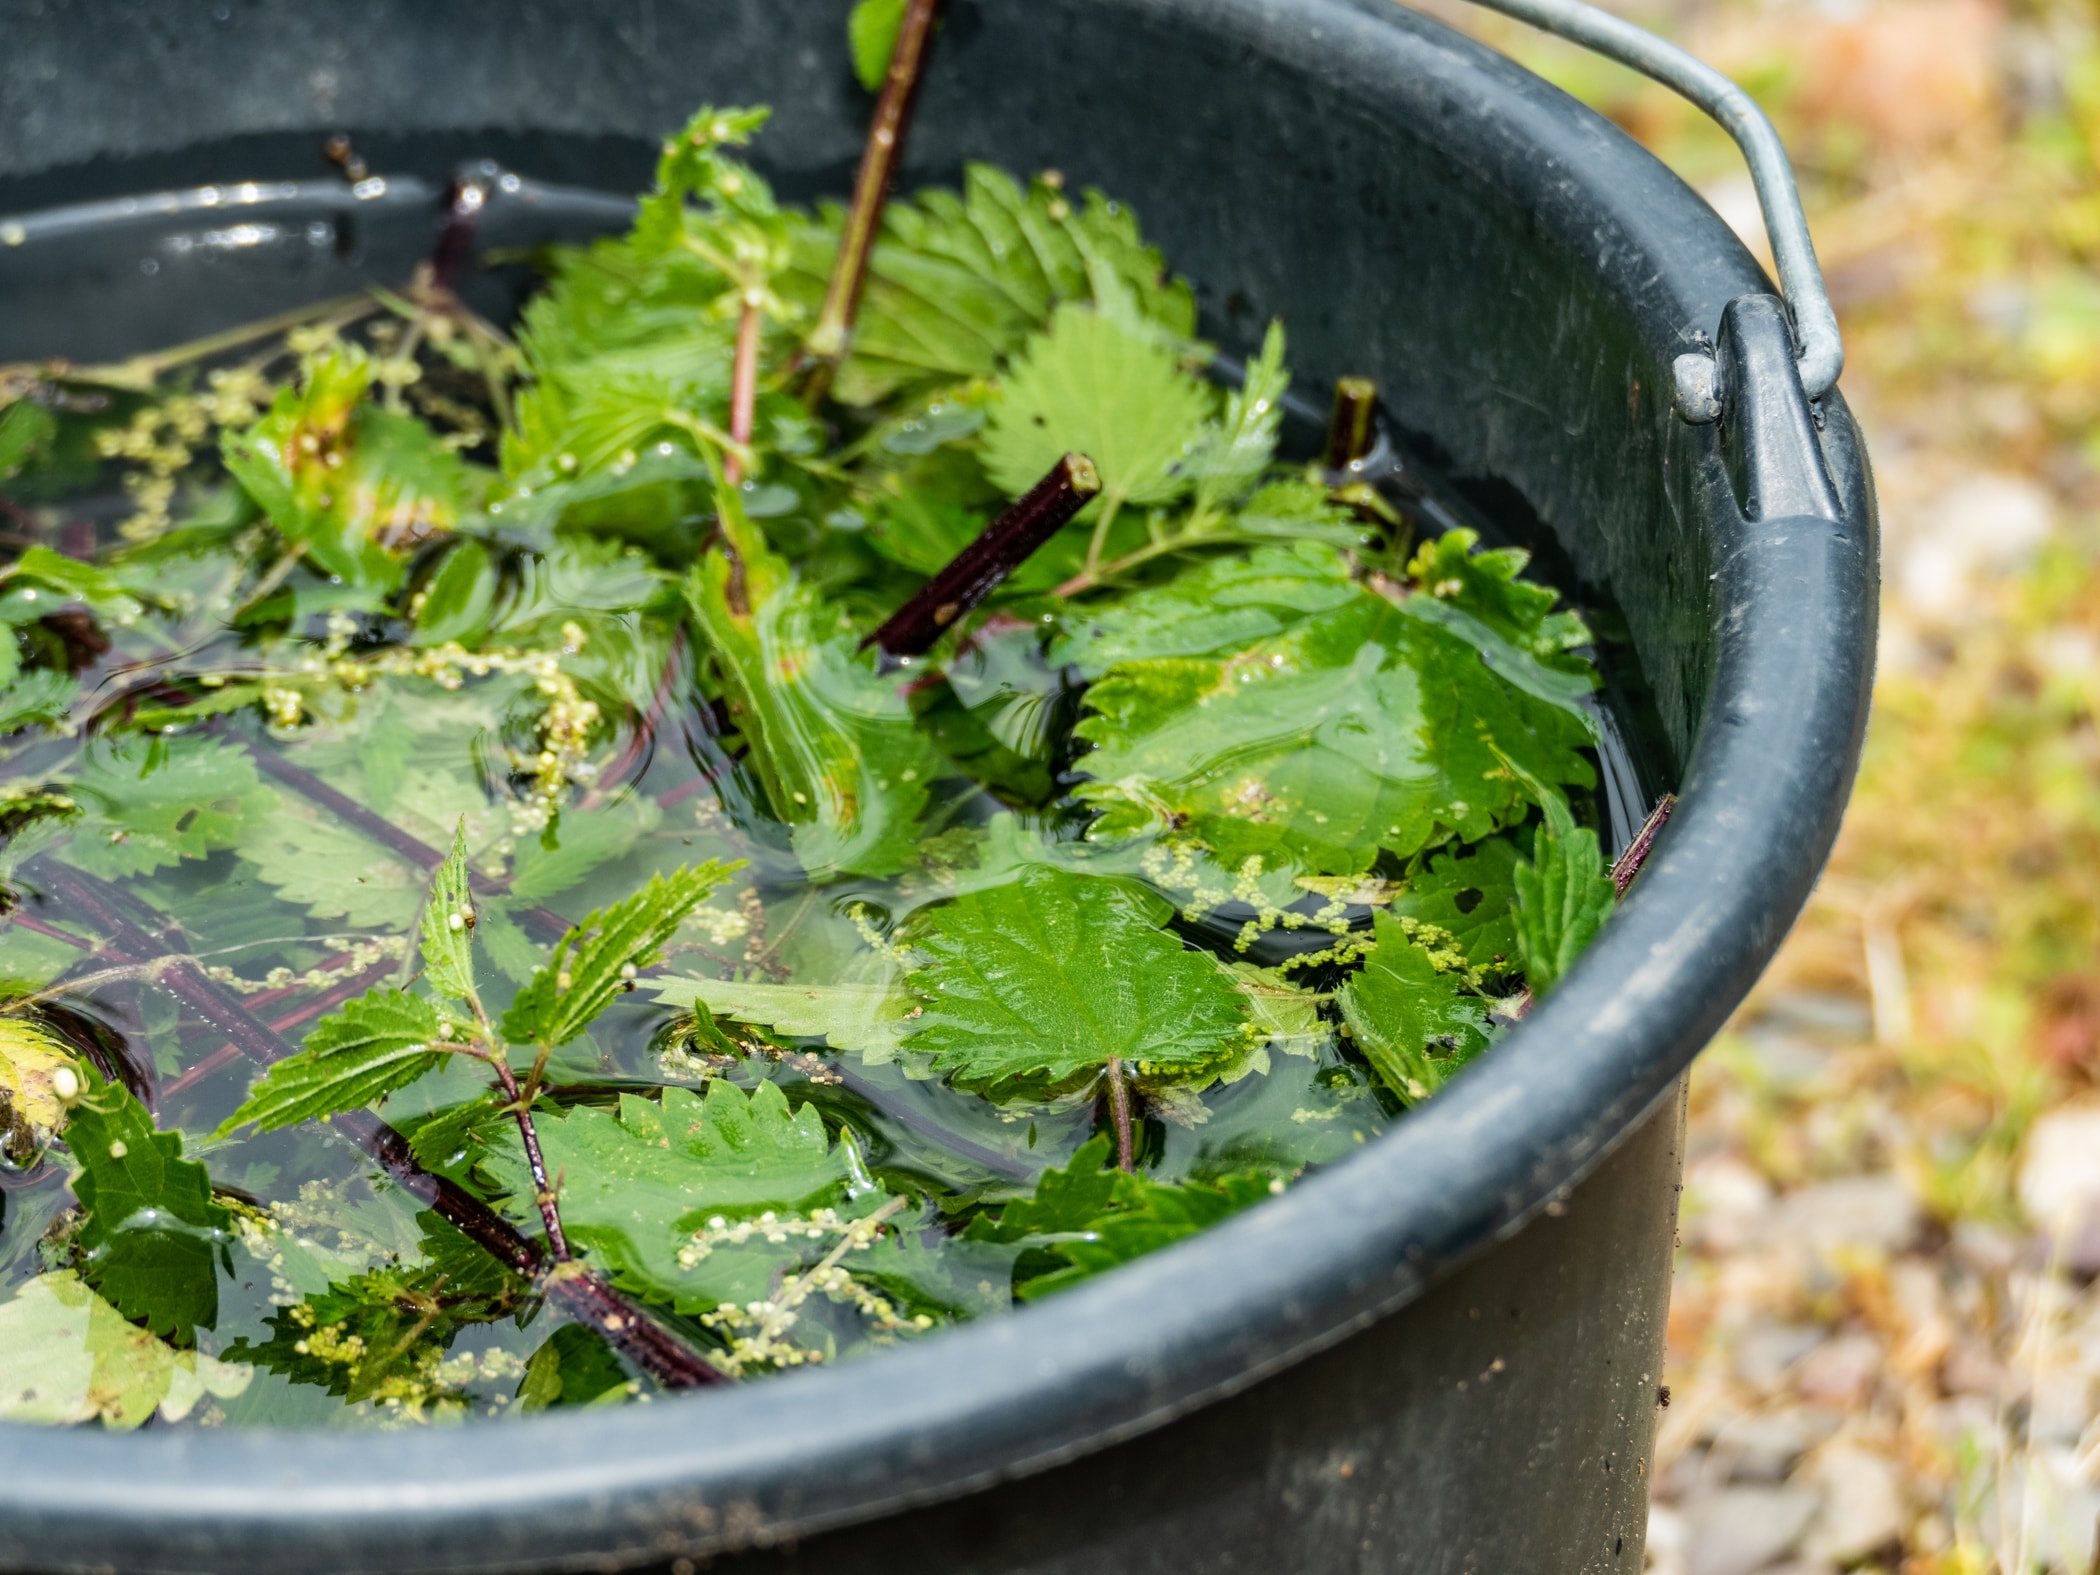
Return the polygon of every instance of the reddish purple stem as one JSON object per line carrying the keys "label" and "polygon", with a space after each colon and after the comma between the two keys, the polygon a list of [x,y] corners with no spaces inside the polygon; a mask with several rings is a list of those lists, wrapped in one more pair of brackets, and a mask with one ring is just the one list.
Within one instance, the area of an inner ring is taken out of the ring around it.
{"label": "reddish purple stem", "polygon": [[1068,453],[1026,494],[1011,505],[929,581],[926,586],[861,643],[861,650],[875,645],[890,657],[921,656],[950,628],[1069,522],[1102,489],[1098,472],[1088,456]]}

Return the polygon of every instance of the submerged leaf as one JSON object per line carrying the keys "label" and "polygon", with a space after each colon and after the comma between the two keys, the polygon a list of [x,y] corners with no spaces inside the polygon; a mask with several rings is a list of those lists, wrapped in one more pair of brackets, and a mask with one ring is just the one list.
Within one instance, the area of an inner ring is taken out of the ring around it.
{"label": "submerged leaf", "polygon": [[227,1239],[228,1212],[214,1200],[206,1167],[183,1159],[180,1134],[156,1132],[151,1117],[126,1089],[104,1082],[85,1064],[79,1068],[85,1088],[66,1129],[66,1144],[81,1168],[72,1185],[86,1215],[77,1234],[83,1276],[126,1317],[157,1333],[189,1344],[199,1326],[212,1326],[218,1311],[217,1268]]}
{"label": "submerged leaf", "polygon": [[174,1347],[133,1324],[68,1270],[29,1279],[0,1310],[0,1421],[61,1426],[99,1421],[112,1432],[134,1430],[156,1414],[166,1422],[181,1422],[208,1396],[231,1399],[249,1387],[253,1369]]}
{"label": "submerged leaf", "polygon": [[1512,973],[1522,966],[1514,909],[1516,894],[1513,873],[1521,857],[1511,836],[1500,835],[1423,857],[1389,907],[1392,914],[1439,928],[1450,935],[1470,966],[1492,972]]}
{"label": "submerged leaf", "polygon": [[654,982],[658,1003],[691,1009],[698,1006],[713,1015],[763,1027],[785,1036],[825,1039],[832,1047],[882,1056],[898,1047],[905,1029],[912,998],[893,982],[864,983],[842,982],[803,985],[682,978]]}
{"label": "submerged leaf", "polygon": [[1351,977],[1341,993],[1341,1008],[1357,1045],[1384,1082],[1406,1104],[1425,1099],[1487,1045],[1487,1002],[1467,989],[1461,961],[1454,955],[1434,952],[1422,943],[1439,939],[1422,927],[1382,912],[1375,919],[1375,945],[1361,971]]}
{"label": "submerged leaf", "polygon": [[112,878],[142,875],[216,849],[237,846],[261,827],[277,797],[262,787],[253,760],[237,745],[206,738],[186,737],[143,739],[132,737],[90,743],[72,791],[87,813],[78,823],[68,853],[69,861],[90,873]]}
{"label": "submerged leaf", "polygon": [[1245,1048],[1249,1032],[1246,1002],[1220,964],[1154,924],[1145,902],[1121,881],[1037,866],[1024,871],[1011,883],[971,892],[918,913],[907,935],[910,946],[927,960],[908,980],[921,1005],[904,1048],[931,1055],[934,1067],[965,1086],[986,1087],[1031,1083],[1055,1087],[1090,1078],[1116,1059],[1141,1081],[1172,1082],[1213,1074]]}

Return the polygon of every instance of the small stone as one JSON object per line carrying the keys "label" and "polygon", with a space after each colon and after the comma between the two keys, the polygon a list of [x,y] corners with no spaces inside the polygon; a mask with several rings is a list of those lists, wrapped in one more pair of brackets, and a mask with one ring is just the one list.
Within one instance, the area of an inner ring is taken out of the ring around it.
{"label": "small stone", "polygon": [[1848,1443],[1834,1443],[1823,1450],[1797,1475],[1797,1481],[1817,1492],[1822,1504],[1802,1541],[1802,1551],[1810,1558],[1847,1566],[1900,1539],[1906,1522],[1899,1475],[1894,1464],[1876,1452]]}
{"label": "small stone", "polygon": [[2085,1216],[2100,1207],[2100,1105],[2063,1107],[2042,1116],[2028,1133],[2018,1180],[2018,1197],[2029,1218],[2042,1229],[2069,1234]]}
{"label": "small stone", "polygon": [[1816,1494],[1792,1487],[1731,1486],[1684,1506],[1692,1531],[1686,1575],[1751,1575],[1789,1553],[1819,1507]]}
{"label": "small stone", "polygon": [[1800,1189],[1782,1199],[1773,1222],[1774,1241],[1798,1243],[1812,1251],[1828,1253],[1851,1248],[1894,1253],[1914,1239],[1921,1222],[1921,1212],[1908,1184],[1898,1174],[1886,1173],[1835,1179]]}
{"label": "small stone", "polygon": [[1870,1335],[1853,1332],[1825,1342],[1803,1358],[1794,1376],[1796,1390],[1806,1398],[1841,1409],[1861,1404],[1871,1393],[1879,1373],[1886,1367],[1886,1358],[1880,1343]]}

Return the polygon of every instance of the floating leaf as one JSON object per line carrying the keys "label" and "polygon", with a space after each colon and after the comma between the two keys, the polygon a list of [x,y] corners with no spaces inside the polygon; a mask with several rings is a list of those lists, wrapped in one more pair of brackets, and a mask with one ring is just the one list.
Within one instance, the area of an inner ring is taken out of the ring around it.
{"label": "floating leaf", "polygon": [[1391,912],[1449,932],[1469,966],[1495,972],[1514,972],[1522,965],[1514,912],[1516,894],[1513,873],[1521,858],[1514,841],[1504,834],[1423,857],[1389,907]]}
{"label": "floating leaf", "polygon": [[534,1043],[555,1049],[578,1036],[620,993],[632,988],[636,972],[659,961],[664,947],[688,913],[711,894],[736,867],[711,861],[652,876],[644,888],[603,910],[593,912],[564,935],[549,960],[537,970],[504,1015],[501,1031],[515,1043]]}
{"label": "floating leaf", "polygon": [[1412,1104],[1429,1096],[1487,1045],[1486,1001],[1468,989],[1461,957],[1422,945],[1441,937],[1382,911],[1374,920],[1375,945],[1361,970],[1350,978],[1341,994],[1341,1008],[1357,1045],[1379,1076],[1404,1103]]}
{"label": "floating leaf", "polygon": [[351,1000],[341,1010],[321,1019],[307,1035],[303,1053],[273,1064],[256,1080],[242,1104],[220,1127],[222,1136],[250,1123],[267,1132],[367,1106],[426,1075],[448,1051],[459,1048],[444,1037],[445,1021],[432,1001],[382,987]]}
{"label": "floating leaf", "polygon": [[[1381,847],[1404,858],[1455,835],[1476,840],[1522,817],[1529,797],[1507,761],[1547,783],[1590,783],[1594,774],[1580,752],[1594,737],[1586,715],[1570,701],[1547,700],[1503,680],[1465,639],[1411,610],[1420,596],[1397,605],[1368,588],[1347,585],[1346,567],[1327,549],[1306,546],[1292,555],[1292,575],[1272,593],[1243,592],[1244,619],[1275,619],[1281,631],[1217,654],[1126,659],[1109,668],[1087,693],[1090,714],[1075,731],[1096,747],[1078,763],[1091,778],[1077,795],[1103,812],[1089,834],[1099,839],[1177,831],[1204,844],[1230,869],[1255,856],[1305,873],[1361,873]],[[1174,593],[1161,610],[1160,637],[1194,643],[1186,593]],[[1331,606],[1301,612],[1290,603],[1323,600]],[[1324,576],[1306,573],[1324,552],[1329,560]],[[1153,592],[1129,597],[1142,616]]]}
{"label": "floating leaf", "polygon": [[127,1090],[105,1082],[84,1063],[77,1068],[85,1089],[71,1113],[64,1140],[81,1170],[72,1184],[85,1216],[77,1234],[83,1276],[126,1317],[156,1333],[189,1344],[198,1328],[214,1324],[218,1308],[217,1275],[230,1218],[214,1199],[206,1167],[182,1159],[182,1136],[155,1131],[150,1115]]}
{"label": "floating leaf", "polygon": [[250,1368],[171,1346],[133,1323],[69,1271],[57,1271],[26,1281],[0,1309],[0,1421],[61,1426],[98,1421],[112,1431],[134,1430],[156,1414],[167,1423],[184,1421],[207,1396],[229,1399],[244,1392],[253,1377]]}
{"label": "floating leaf", "polygon": [[927,960],[908,980],[923,1009],[913,1023],[904,1047],[931,1055],[934,1067],[963,1085],[983,1087],[1028,1083],[1058,1088],[1091,1078],[1113,1058],[1141,1081],[1172,1082],[1214,1073],[1246,1046],[1247,1008],[1228,973],[1154,923],[1145,902],[1121,881],[1035,866],[1008,884],[974,892],[920,911],[908,932],[909,945]]}

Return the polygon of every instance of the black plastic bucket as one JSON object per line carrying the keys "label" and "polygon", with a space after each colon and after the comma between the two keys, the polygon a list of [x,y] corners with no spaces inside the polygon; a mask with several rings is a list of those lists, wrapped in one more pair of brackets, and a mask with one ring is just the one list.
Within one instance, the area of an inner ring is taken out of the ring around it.
{"label": "black plastic bucket", "polygon": [[[1046,1303],[869,1361],[669,1403],[403,1435],[52,1432],[0,1426],[0,1567],[280,1571],[620,1567],[711,1555],[714,1569],[985,1572],[1547,1572],[1639,1570],[1673,1224],[1680,1074],[1755,978],[1803,902],[1837,828],[1865,721],[1875,623],[1876,525],[1865,452],[1842,400],[1803,396],[1783,311],[1751,258],[1700,199],[1614,128],[1507,61],[1383,0],[956,0],[920,107],[906,178],[952,180],[966,157],[1065,172],[1130,199],[1168,255],[1199,282],[1208,332],[1233,349],[1281,312],[1307,374],[1373,374],[1407,437],[1617,631],[1638,756],[1683,802],[1634,893],[1570,977],[1481,1064],[1359,1156],[1202,1236]],[[845,189],[868,110],[846,64],[840,0],[0,0],[0,215],[0,357],[132,350],[402,270],[429,241],[429,200],[460,157],[486,153],[535,178],[503,218],[525,236],[603,226],[612,210],[559,184],[621,192],[642,182],[656,138],[702,100],[777,106],[760,157],[794,196]],[[1671,410],[1672,359],[1703,340],[1719,347],[1722,421],[1694,427]],[[346,128],[391,186],[359,197],[324,173],[319,138]],[[177,201],[50,213],[53,206],[210,185]]]}

